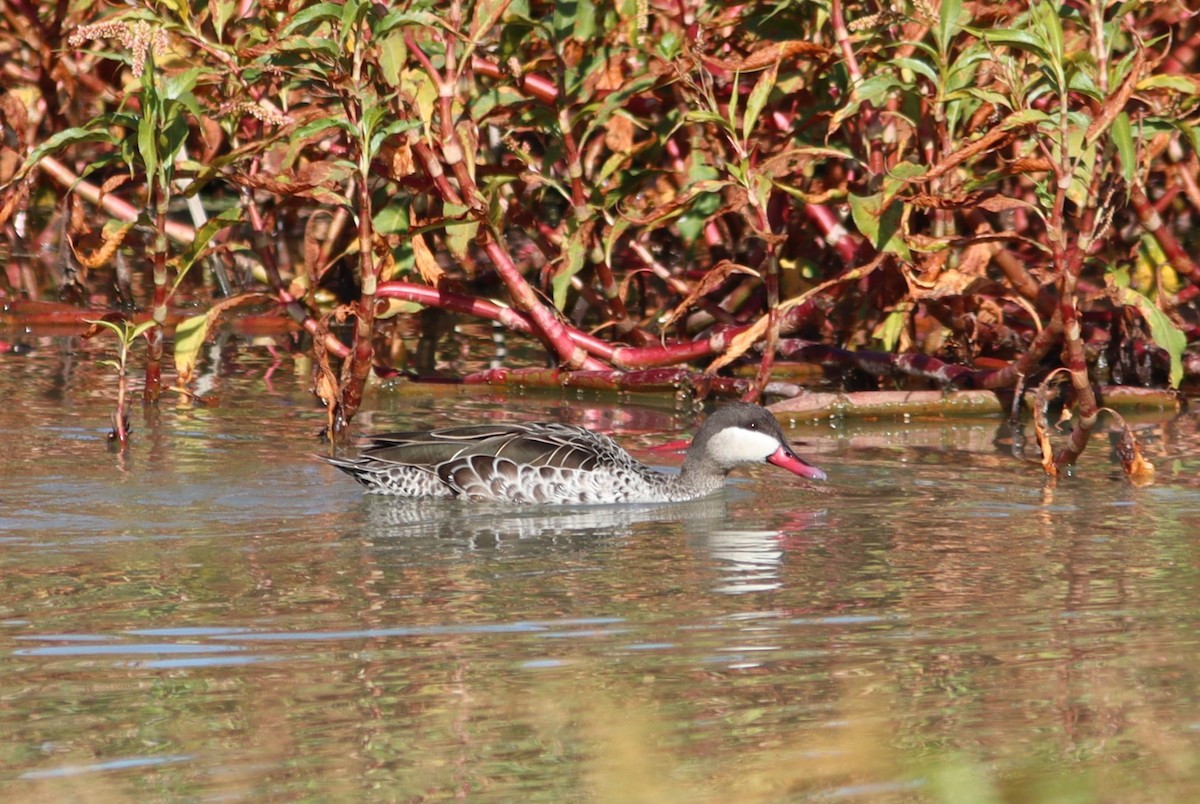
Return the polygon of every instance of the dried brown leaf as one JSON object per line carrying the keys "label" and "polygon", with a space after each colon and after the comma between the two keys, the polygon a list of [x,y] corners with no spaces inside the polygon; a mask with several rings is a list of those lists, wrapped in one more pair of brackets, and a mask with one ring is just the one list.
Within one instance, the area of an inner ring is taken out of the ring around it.
{"label": "dried brown leaf", "polygon": [[105,227],[101,232],[102,245],[95,251],[90,254],[85,254],[76,249],[73,241],[70,241],[73,253],[81,265],[90,269],[96,269],[106,265],[122,244],[129,232],[133,229],[135,222],[124,222],[114,227]]}
{"label": "dried brown leaf", "polygon": [[802,40],[789,40],[781,42],[772,42],[752,52],[744,58],[725,61],[711,58],[705,60],[709,63],[727,71],[744,73],[766,69],[779,62],[795,56],[810,58],[825,58],[830,54],[830,50],[824,46]]}
{"label": "dried brown leaf", "polygon": [[1053,171],[1053,166],[1048,159],[1041,157],[1023,157],[1008,162],[1006,166],[1006,173],[1013,174],[1044,173]]}
{"label": "dried brown leaf", "polygon": [[707,271],[699,283],[688,293],[687,297],[668,314],[662,321],[660,326],[662,330],[667,330],[695,304],[697,300],[718,288],[728,277],[734,274],[745,274],[753,276],[759,275],[751,268],[723,259]]}
{"label": "dried brown leaf", "polygon": [[298,196],[322,202],[335,202],[340,199],[339,193],[350,174],[346,166],[329,161],[307,162],[295,171],[283,171],[273,174],[262,172],[253,174],[233,173],[229,176],[235,183],[255,189],[259,189],[284,196]]}
{"label": "dried brown leaf", "polygon": [[753,325],[734,336],[725,351],[714,360],[704,372],[708,375],[713,375],[722,368],[736,360],[752,348],[766,334],[769,323],[769,315],[762,315]]}
{"label": "dried brown leaf", "polygon": [[1001,212],[1019,208],[1030,209],[1036,208],[1031,204],[1023,200],[1009,197],[996,195],[985,199],[980,202],[978,206],[983,209],[990,212]]}
{"label": "dried brown leaf", "polygon": [[916,179],[923,182],[931,181],[944,175],[957,166],[967,160],[982,153],[998,149],[1004,146],[1016,138],[1020,130],[1019,128],[1005,129],[1001,125],[993,128],[978,139],[971,142],[962,148],[948,155],[940,162]]}
{"label": "dried brown leaf", "polygon": [[1101,108],[1100,113],[1088,127],[1085,138],[1086,142],[1092,143],[1109,128],[1128,102],[1141,78],[1146,61],[1144,49],[1138,48],[1128,73],[1117,91],[1108,97]]}
{"label": "dried brown leaf", "polygon": [[430,285],[436,287],[444,276],[444,272],[438,263],[436,257],[429,248],[424,239],[423,235],[419,233],[413,233],[412,241],[415,263],[422,278]]}
{"label": "dried brown leaf", "polygon": [[811,163],[825,159],[831,159],[842,160],[847,158],[847,154],[834,148],[816,147],[801,147],[788,149],[763,160],[758,168],[758,172],[776,179],[792,176],[802,171]]}
{"label": "dried brown leaf", "polygon": [[945,210],[969,208],[983,206],[984,192],[974,192],[955,195],[933,195],[926,193],[917,193],[906,200],[914,207]]}

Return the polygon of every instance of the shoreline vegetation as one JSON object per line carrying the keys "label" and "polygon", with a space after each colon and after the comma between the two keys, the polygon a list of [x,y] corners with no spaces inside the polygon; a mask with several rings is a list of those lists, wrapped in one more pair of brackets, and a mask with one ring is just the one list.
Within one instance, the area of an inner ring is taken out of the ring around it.
{"label": "shoreline vegetation", "polygon": [[[854,2],[724,4],[507,0],[396,3],[269,3],[43,4],[14,0],[0,12],[4,89],[0,94],[0,295],[6,321],[118,335],[120,391],[113,436],[123,444],[129,350],[145,343],[141,398],[153,405],[168,382],[186,393],[207,336],[230,323],[274,327],[312,357],[331,439],[344,437],[370,376],[423,375],[424,364],[390,365],[396,342],[414,331],[433,342],[455,317],[477,319],[541,343],[553,368],[507,365],[459,380],[622,390],[683,389],[698,396],[789,397],[783,408],[804,412],[805,389],[780,378],[785,363],[821,366],[844,401],[866,392],[918,395],[991,393],[996,409],[1015,418],[1030,408],[1046,473],[1056,475],[1084,451],[1105,405],[1178,406],[1178,388],[1200,375],[1198,311],[1200,216],[1200,18],[1181,3],[917,0],[890,12]],[[1127,426],[1122,461],[1132,478],[1153,476]],[[1069,413],[1069,430],[1051,444],[1050,405]]]}

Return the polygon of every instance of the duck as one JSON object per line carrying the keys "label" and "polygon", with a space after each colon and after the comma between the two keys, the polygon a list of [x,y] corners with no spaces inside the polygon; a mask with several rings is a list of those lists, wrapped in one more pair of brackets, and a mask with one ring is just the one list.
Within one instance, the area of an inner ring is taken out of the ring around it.
{"label": "duck", "polygon": [[719,492],[732,469],[767,462],[808,480],[827,480],[826,473],[795,455],[778,421],[767,409],[752,403],[734,403],[716,409],[695,433],[678,474],[658,471],[637,460],[608,436],[578,426],[552,422],[467,425],[424,431],[369,435],[366,446],[354,457],[317,456],[354,478],[369,493],[411,499],[459,498],[466,501],[526,504],[595,504],[687,502]]}

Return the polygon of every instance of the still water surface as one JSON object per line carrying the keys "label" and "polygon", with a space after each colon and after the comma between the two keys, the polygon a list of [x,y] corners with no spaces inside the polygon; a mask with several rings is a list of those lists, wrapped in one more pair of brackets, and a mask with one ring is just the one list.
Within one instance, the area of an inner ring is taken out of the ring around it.
{"label": "still water surface", "polygon": [[[772,467],[743,474],[723,496],[686,505],[517,509],[439,502],[416,506],[363,497],[352,481],[313,459],[324,417],[309,394],[305,367],[246,349],[212,361],[206,381],[220,404],[197,408],[166,399],[151,419],[135,412],[133,442],[124,458],[107,450],[112,378],[87,345],[46,340],[30,355],[0,355],[0,439],[0,788],[9,800],[172,799],[750,801],[1131,801],[1194,800],[1200,793],[1200,445],[1195,415],[1140,426],[1158,482],[1138,489],[1123,480],[1102,440],[1090,447],[1076,477],[1048,486],[1037,467],[996,446],[997,421],[799,427],[800,453],[829,472],[830,483],[810,486]],[[424,427],[491,418],[567,420],[606,430],[651,463],[677,464],[680,457],[648,449],[691,432],[700,417],[663,400],[621,400],[411,386],[379,389],[355,424],[363,431]]]}

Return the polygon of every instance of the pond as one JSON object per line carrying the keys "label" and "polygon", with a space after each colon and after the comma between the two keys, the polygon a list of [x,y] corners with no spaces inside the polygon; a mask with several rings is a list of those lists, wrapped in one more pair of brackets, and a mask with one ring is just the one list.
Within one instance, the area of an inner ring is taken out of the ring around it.
{"label": "pond", "polygon": [[[771,466],[739,474],[723,495],[684,505],[514,508],[441,502],[416,506],[361,495],[352,481],[315,459],[325,415],[310,395],[307,363],[264,347],[214,348],[200,384],[218,403],[202,407],[168,397],[146,416],[136,406],[131,446],[123,457],[107,449],[114,384],[96,344],[33,338],[33,352],[0,354],[0,435],[6,444],[0,488],[0,725],[0,783],[12,800],[267,799],[715,801],[843,800],[902,801],[1188,800],[1200,795],[1200,441],[1195,414],[1137,425],[1158,480],[1145,488],[1127,483],[1102,436],[1091,445],[1073,477],[1048,484],[1035,461],[1014,459],[1001,423],[993,420],[807,424],[791,429],[800,453],[830,473],[828,483],[812,485]],[[452,386],[398,385],[376,388],[355,425],[360,433],[493,419],[570,421],[611,433],[648,463],[679,464],[679,456],[649,449],[692,432],[702,416],[674,400],[538,394]]]}

